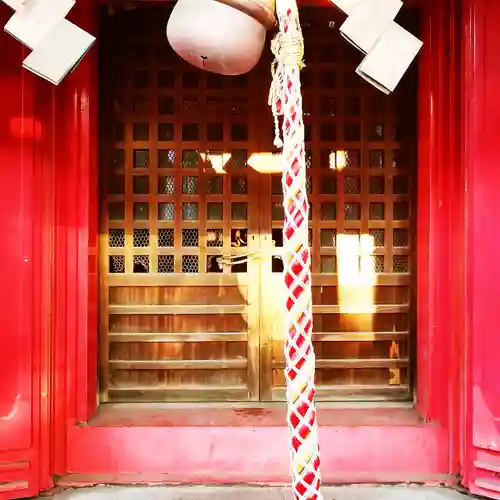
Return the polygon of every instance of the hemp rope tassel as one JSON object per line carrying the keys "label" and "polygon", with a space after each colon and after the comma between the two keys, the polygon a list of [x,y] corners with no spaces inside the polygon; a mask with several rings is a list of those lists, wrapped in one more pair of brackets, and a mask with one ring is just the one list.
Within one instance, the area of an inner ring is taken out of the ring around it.
{"label": "hemp rope tassel", "polygon": [[[269,97],[269,103],[273,111],[275,126],[275,146],[282,149],[285,162],[282,180],[284,213],[283,246],[284,277],[286,288],[286,312],[285,375],[287,383],[286,393],[288,408],[287,417],[291,446],[292,485],[295,500],[323,500],[320,492],[321,476],[315,402],[315,356],[312,341],[312,320],[311,259],[308,237],[308,221],[309,207],[306,188],[306,169],[300,71],[303,66],[303,41],[296,0],[277,0],[277,15],[280,29],[271,46],[275,59],[271,69],[273,77]],[[279,116],[283,117],[283,140],[280,136]]]}

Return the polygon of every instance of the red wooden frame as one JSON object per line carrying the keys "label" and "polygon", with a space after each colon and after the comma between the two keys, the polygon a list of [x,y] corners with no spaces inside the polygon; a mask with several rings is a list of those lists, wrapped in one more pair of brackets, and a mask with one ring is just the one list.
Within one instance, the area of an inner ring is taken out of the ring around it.
{"label": "red wooden frame", "polygon": [[[59,263],[56,282],[65,284],[55,293],[58,310],[56,393],[55,428],[67,430],[56,435],[54,470],[59,474],[71,473],[98,476],[103,480],[118,476],[122,482],[139,474],[146,480],[198,482],[286,482],[288,478],[286,427],[268,427],[264,421],[261,427],[162,427],[157,424],[146,427],[103,427],[97,422],[86,425],[96,411],[97,317],[93,307],[96,290],[96,199],[90,195],[96,192],[97,159],[96,122],[97,94],[95,74],[96,53],[95,49],[62,87],[58,101],[58,122],[65,125],[61,142],[69,146],[60,151],[59,165],[65,165],[65,173],[58,172],[58,194],[56,198],[61,219],[57,226],[69,229],[56,240],[59,253],[64,256]],[[452,164],[448,152],[451,139],[442,131],[449,129],[450,109],[449,85],[443,73],[451,80],[453,76],[449,61],[441,55],[449,37],[440,21],[445,2],[429,2],[423,9],[424,48],[420,61],[421,70],[419,123],[420,127],[418,262],[418,411],[424,423],[395,412],[389,421],[397,425],[380,425],[380,410],[363,411],[362,426],[345,426],[340,414],[337,425],[324,426],[321,431],[323,446],[323,474],[326,482],[348,482],[446,479],[448,473],[459,472],[449,451],[453,388],[447,386],[461,363],[449,354],[454,348],[451,338],[446,333],[454,320],[451,307],[442,307],[451,276],[448,254],[452,213],[438,201],[450,199],[449,174]],[[92,31],[92,6],[79,4],[78,23]],[[438,114],[430,107],[441,102]],[[94,453],[96,445],[102,447],[98,457]],[[274,441],[273,451],[264,445]],[[398,456],[398,465],[394,464],[392,456]],[[134,454],[126,453],[133,446]]]}
{"label": "red wooden frame", "polygon": [[[41,151],[40,136],[40,122],[36,116],[35,101],[35,79],[22,73],[17,60],[27,52],[12,40],[8,40],[3,46],[5,51],[0,70],[0,92],[3,98],[0,108],[0,155],[3,171],[2,195],[0,199],[2,239],[0,271],[2,278],[0,285],[0,294],[2,306],[2,329],[7,338],[3,338],[0,353],[3,380],[0,391],[0,497],[11,492],[27,495],[36,494],[39,484],[48,485],[40,476],[43,465],[43,454],[48,452],[48,440],[41,435],[41,421],[47,422],[47,398],[42,400],[40,395],[46,387],[41,360],[46,348],[45,337],[47,326],[40,314],[41,304],[35,302],[43,280],[44,267],[34,247],[43,243],[42,235],[44,203],[39,212],[35,214],[34,203],[36,189],[35,178],[40,168],[35,160]],[[20,366],[33,366],[33,373],[29,370],[20,371]],[[0,9],[0,22],[6,20],[5,12]]]}
{"label": "red wooden frame", "polygon": [[497,2],[463,0],[462,40],[463,66],[462,81],[463,89],[462,112],[463,162],[468,191],[466,206],[467,236],[466,311],[467,342],[470,347],[469,361],[466,365],[467,390],[464,395],[466,408],[464,415],[466,434],[462,449],[464,469],[464,482],[473,494],[500,499],[500,391],[498,361],[500,346],[497,324],[498,298],[500,294],[500,267],[498,263],[498,249],[500,241],[497,225],[497,215],[500,210],[500,199],[498,193],[500,182],[500,170],[498,166],[498,131],[500,124],[500,98],[498,92],[500,80],[500,68],[498,61],[500,6]]}
{"label": "red wooden frame", "polygon": [[428,1],[422,28],[425,43],[420,62],[419,115],[418,257],[417,296],[418,351],[417,358],[418,391],[417,406],[420,413],[427,421],[437,422],[449,430],[449,471],[459,472],[460,457],[456,447],[463,436],[464,429],[460,418],[461,396],[465,389],[463,375],[467,352],[464,321],[460,312],[464,308],[466,247],[464,228],[458,221],[463,221],[465,214],[465,183],[459,151],[460,143],[460,118],[458,114],[460,85],[458,42],[456,32],[461,17],[455,0]]}

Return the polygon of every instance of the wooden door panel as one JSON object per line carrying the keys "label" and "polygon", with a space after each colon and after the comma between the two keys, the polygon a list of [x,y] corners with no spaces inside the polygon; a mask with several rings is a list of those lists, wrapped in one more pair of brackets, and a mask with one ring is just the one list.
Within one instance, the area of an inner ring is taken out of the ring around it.
{"label": "wooden door panel", "polygon": [[[255,370],[248,346],[249,337],[248,324],[248,285],[245,279],[239,279],[235,276],[222,277],[217,280],[195,277],[190,283],[184,276],[158,277],[152,275],[131,286],[109,286],[107,352],[107,399],[111,401],[152,401],[243,400],[252,398],[252,380]],[[109,281],[119,283],[119,279]]]}
{"label": "wooden door panel", "polygon": [[207,295],[207,286],[185,286],[177,282],[177,286],[135,286],[111,287],[108,311],[111,315],[109,337],[110,398],[115,401],[130,398],[145,400],[155,400],[159,397],[169,400],[226,399],[248,399],[247,376],[248,365],[247,352],[247,284],[211,285],[211,293]]}
{"label": "wooden door panel", "polygon": [[[313,340],[316,356],[318,401],[345,400],[404,400],[409,398],[409,361],[410,357],[409,322],[410,318],[408,303],[386,303],[372,305],[369,312],[355,312],[355,308],[361,309],[364,305],[349,304],[349,313],[343,312],[344,306],[333,299],[327,304],[318,304],[319,289],[328,290],[338,290],[338,284],[330,286],[326,284],[320,287],[313,286]],[[284,398],[284,389],[285,383],[283,371],[284,365],[284,316],[282,312],[284,294],[281,275],[274,275],[267,280],[274,299],[266,299],[267,318],[273,318],[268,330],[273,337],[268,344],[268,352],[262,355],[262,363],[268,363],[266,367],[261,365],[262,372],[268,372],[268,378],[272,384],[272,388],[261,387],[261,391],[270,400],[279,400]],[[313,283],[326,282],[329,277],[313,275]],[[337,296],[337,291],[327,292],[327,295]],[[385,285],[381,285],[377,288],[385,289]]]}
{"label": "wooden door panel", "polygon": [[[283,294],[281,253],[283,216],[281,177],[259,174],[247,165],[252,153],[273,152],[273,124],[267,101],[271,57],[267,51],[256,70],[235,79],[197,71],[175,56],[162,35],[166,16],[164,7],[145,7],[131,13],[122,12],[104,20],[101,60],[109,63],[103,65],[101,259],[101,397],[103,401],[207,401],[282,400],[284,396],[283,361]],[[413,97],[415,76],[409,75],[395,96],[386,97],[360,81],[354,70],[361,56],[332,29],[341,20],[335,9],[302,8],[307,64],[303,74],[308,193],[311,203],[309,239],[312,251],[314,338],[317,360],[318,400],[401,400],[410,397],[413,318],[413,227],[415,144]]]}
{"label": "wooden door panel", "polygon": [[101,60],[109,63],[103,65],[103,113],[101,243],[101,398],[105,401],[239,401],[259,399],[259,337],[258,262],[245,260],[245,255],[258,249],[258,177],[246,162],[257,146],[258,123],[251,88],[255,83],[255,74],[226,78],[196,70],[178,57],[172,50],[163,34],[169,11],[164,6],[146,7],[133,12],[118,12],[113,17],[105,16]]}
{"label": "wooden door panel", "polygon": [[[316,353],[318,400],[404,400],[411,397],[411,368],[413,320],[413,266],[412,256],[415,215],[413,211],[414,204],[413,169],[415,165],[415,73],[410,73],[393,96],[385,96],[361,80],[354,72],[361,55],[346,42],[333,27],[342,21],[333,9],[303,8],[301,12],[306,46],[306,67],[302,74],[306,147],[307,189],[311,206],[309,218],[309,242],[312,254],[313,313],[313,340]],[[284,396],[284,294],[281,271],[283,267],[278,255],[283,242],[282,233],[283,215],[281,175],[273,175],[261,181],[261,231],[267,251],[261,265],[262,295],[262,325],[265,341],[261,358],[261,393],[265,400],[282,400]],[[272,124],[264,122],[260,150],[272,152]]]}

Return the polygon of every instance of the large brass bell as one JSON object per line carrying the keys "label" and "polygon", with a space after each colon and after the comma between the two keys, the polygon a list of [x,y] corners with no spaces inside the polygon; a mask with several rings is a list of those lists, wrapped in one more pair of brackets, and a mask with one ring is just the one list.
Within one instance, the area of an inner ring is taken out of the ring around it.
{"label": "large brass bell", "polygon": [[204,70],[225,75],[238,75],[250,71],[258,62],[262,54],[266,36],[266,31],[275,25],[275,0],[178,0],[172,12],[167,25],[167,38],[177,54],[194,66]]}

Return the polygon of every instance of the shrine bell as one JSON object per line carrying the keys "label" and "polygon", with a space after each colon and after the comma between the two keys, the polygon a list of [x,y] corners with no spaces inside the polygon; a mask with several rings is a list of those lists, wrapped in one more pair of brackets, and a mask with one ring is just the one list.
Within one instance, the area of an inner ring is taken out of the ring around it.
{"label": "shrine bell", "polygon": [[262,54],[266,38],[266,31],[276,25],[275,10],[275,0],[178,0],[169,19],[166,31],[169,42],[176,53],[192,65],[204,70],[225,75],[238,75],[250,71],[258,62]]}

